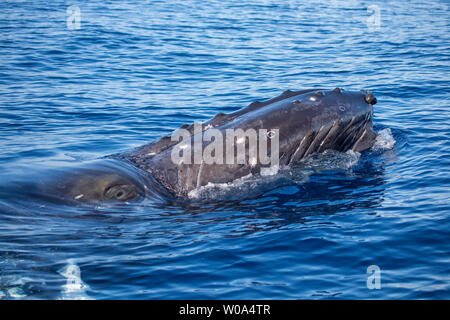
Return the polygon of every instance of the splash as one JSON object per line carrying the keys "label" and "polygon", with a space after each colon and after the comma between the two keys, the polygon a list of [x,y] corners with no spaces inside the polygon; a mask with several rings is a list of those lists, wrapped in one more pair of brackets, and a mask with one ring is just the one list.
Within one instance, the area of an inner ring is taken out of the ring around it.
{"label": "splash", "polygon": [[244,194],[246,197],[257,196],[268,190],[287,184],[302,184],[308,181],[310,176],[315,172],[330,170],[348,170],[355,166],[359,161],[361,154],[350,150],[344,153],[332,150],[327,150],[322,153],[315,153],[293,166],[275,166],[263,168],[259,174],[250,174],[228,183],[209,183],[193,190],[188,193],[188,198],[194,200],[225,200],[242,199]]}
{"label": "splash", "polygon": [[209,182],[207,185],[199,187],[193,190],[188,193],[188,198],[193,199],[205,199],[213,198],[216,196],[221,198],[226,196],[232,190],[240,191],[245,185],[252,185],[252,180],[254,180],[254,176],[250,173],[250,174],[240,178],[228,183],[213,183]]}
{"label": "splash", "polygon": [[326,150],[322,153],[315,153],[305,159],[301,161],[300,166],[310,169],[318,171],[329,170],[346,170],[350,169],[355,166],[356,166],[361,156],[361,153],[350,150],[344,153],[333,150]]}
{"label": "splash", "polygon": [[378,131],[375,142],[372,148],[372,150],[376,151],[383,150],[388,150],[392,149],[396,142],[392,134],[391,128],[387,128],[382,130]]}
{"label": "splash", "polygon": [[63,269],[58,272],[67,279],[66,283],[63,287],[62,295],[61,299],[76,300],[83,300],[92,299],[85,292],[90,288],[81,280],[81,270],[79,266],[73,261],[75,260],[70,259],[67,264]]}
{"label": "splash", "polygon": [[7,290],[9,297],[16,299],[21,299],[26,297],[26,295],[22,288],[18,287],[14,287]]}
{"label": "splash", "polygon": [[260,175],[263,176],[268,176],[277,174],[279,170],[279,165],[275,165],[267,168],[265,167],[261,168]]}

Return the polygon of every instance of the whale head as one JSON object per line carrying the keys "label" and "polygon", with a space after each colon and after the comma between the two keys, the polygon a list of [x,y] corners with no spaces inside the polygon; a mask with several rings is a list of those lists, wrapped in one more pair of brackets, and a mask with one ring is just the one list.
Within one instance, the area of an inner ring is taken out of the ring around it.
{"label": "whale head", "polygon": [[148,178],[135,167],[121,161],[110,159],[102,159],[82,164],[77,167],[73,167],[56,172],[50,182],[45,183],[41,188],[41,192],[45,192],[45,194],[55,194],[59,198],[65,200],[88,203],[101,202],[118,202],[135,201],[145,197],[148,189]]}
{"label": "whale head", "polygon": [[[344,152],[348,151],[361,152],[368,149],[374,144],[375,136],[373,129],[373,106],[377,101],[372,92],[364,90],[350,91],[337,88],[331,90],[320,90],[286,91],[278,97],[264,102],[254,102],[245,108],[229,114],[219,114],[206,123],[205,129],[195,130],[185,129],[186,138],[180,142],[166,137],[115,159],[99,160],[70,170],[56,187],[67,198],[80,202],[132,201],[163,192],[185,196],[193,189],[213,183],[228,183],[251,174],[267,172],[267,166],[274,167],[295,165],[314,153],[320,153],[328,149]],[[260,142],[268,141],[266,150],[270,160],[269,164],[260,160]],[[251,144],[252,136],[259,140],[256,130],[265,132],[264,139]],[[211,161],[210,155],[220,155],[222,149],[222,162]],[[200,141],[200,160],[196,161],[196,145],[196,141]],[[186,157],[175,157],[181,149]],[[209,134],[218,134],[213,138],[204,139]],[[231,149],[226,144],[227,140],[232,142]],[[275,138],[266,134],[276,132]],[[232,150],[228,163],[228,150]],[[227,139],[230,131],[233,139]],[[213,153],[205,152],[212,149]]]}
{"label": "whale head", "polygon": [[374,141],[375,135],[372,128],[373,106],[377,101],[373,94],[369,91],[364,90],[358,91],[350,91],[337,88],[331,90],[314,90],[296,95],[279,102],[278,106],[274,105],[266,110],[261,109],[261,118],[265,119],[264,127],[279,128],[280,140],[280,164],[293,164],[315,152],[322,152],[329,149],[345,152],[349,150],[361,152],[371,147]]}
{"label": "whale head", "polygon": [[278,129],[279,135],[279,164],[286,165],[295,163],[315,152],[324,152],[327,148],[343,152],[350,150],[361,152],[371,147],[374,141],[375,135],[372,128],[373,106],[377,101],[373,94],[369,91],[364,90],[356,91],[349,91],[336,88],[332,90],[319,90],[287,91],[277,98],[261,103],[255,109],[248,112],[240,112],[235,120],[230,125],[241,128],[264,128],[268,130]]}
{"label": "whale head", "polygon": [[[187,130],[181,142],[173,142],[167,137],[139,149],[128,157],[135,165],[148,172],[162,185],[176,195],[186,196],[191,190],[210,184],[228,183],[251,174],[267,173],[268,166],[274,169],[280,166],[295,165],[314,153],[320,153],[328,149],[343,152],[350,150],[361,152],[370,148],[374,144],[375,136],[372,126],[373,106],[377,101],[372,92],[364,90],[350,91],[337,88],[331,90],[319,90],[311,89],[293,92],[288,90],[279,96],[263,102],[256,101],[244,108],[228,114],[219,113],[213,118],[203,124],[203,128]],[[268,157],[261,157],[261,146],[264,147],[262,154]],[[187,156],[178,157],[179,153]],[[196,154],[201,156],[196,159]],[[216,157],[213,161],[212,154]]]}

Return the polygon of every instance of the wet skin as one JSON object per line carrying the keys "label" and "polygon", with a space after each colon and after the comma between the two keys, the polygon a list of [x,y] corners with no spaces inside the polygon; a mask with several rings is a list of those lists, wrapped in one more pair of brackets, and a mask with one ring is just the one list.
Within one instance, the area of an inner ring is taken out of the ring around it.
{"label": "wet skin", "polygon": [[[264,102],[254,102],[247,107],[230,114],[219,114],[205,123],[203,127],[209,127],[224,131],[228,129],[279,129],[280,165],[289,165],[297,163],[313,153],[331,149],[343,152],[350,150],[361,152],[371,147],[375,137],[372,127],[373,105],[377,102],[372,93],[365,91],[346,91],[337,88],[333,90],[320,90],[286,91],[280,96]],[[184,164],[174,163],[171,159],[171,150],[178,143],[167,136],[127,153],[111,156],[115,159],[105,159],[90,163],[65,173],[55,186],[55,190],[69,199],[82,202],[125,201],[134,201],[147,197],[154,197],[161,194],[185,197],[189,191],[209,183],[227,183],[255,172],[255,166],[248,164],[242,165],[210,164]],[[194,139],[192,125],[181,126],[192,133],[191,140]]]}
{"label": "wet skin", "polygon": [[[373,105],[377,102],[372,93],[363,90],[359,91],[346,91],[337,88],[333,90],[319,90],[287,91],[275,98],[264,102],[253,102],[248,107],[229,114],[219,113],[212,119],[204,123],[204,128],[213,128],[221,131],[224,137],[227,129],[256,129],[279,130],[279,165],[293,165],[315,152],[322,152],[327,149],[331,149],[344,152],[350,149],[359,152],[369,149],[373,144],[375,137],[372,127]],[[235,165],[195,163],[188,164],[171,162],[171,153],[177,142],[171,141],[170,137],[165,137],[121,156],[143,170],[150,173],[155,179],[174,195],[183,197],[196,188],[212,183],[227,183],[248,175],[258,173],[262,166],[255,166],[249,163],[242,165],[235,161]],[[193,126],[184,125],[181,127],[191,131],[191,149],[194,139],[198,136],[193,135]],[[203,151],[207,145],[211,142],[203,142]]]}
{"label": "wet skin", "polygon": [[116,202],[137,201],[147,197],[157,197],[157,191],[160,194],[165,191],[160,189],[158,185],[147,173],[143,172],[134,166],[121,160],[111,159],[102,159],[85,163],[78,167],[61,169],[51,177],[50,181],[46,181],[40,184],[39,189],[41,194],[53,193],[54,197],[63,200],[92,203],[97,202]]}

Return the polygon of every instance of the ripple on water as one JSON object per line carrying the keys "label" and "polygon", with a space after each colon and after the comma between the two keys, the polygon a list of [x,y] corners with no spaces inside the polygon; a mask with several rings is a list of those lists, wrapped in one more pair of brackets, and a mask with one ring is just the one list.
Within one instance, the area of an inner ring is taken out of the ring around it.
{"label": "ripple on water", "polygon": [[[365,2],[353,0],[335,2],[267,1],[154,2],[132,0],[118,3],[99,1],[80,2],[81,29],[67,29],[66,3],[0,1],[0,147],[0,299],[100,299],[123,298],[148,299],[256,299],[263,298],[296,299],[449,298],[448,237],[450,204],[448,163],[449,153],[448,27],[449,3],[433,0],[425,4],[417,0],[407,2],[389,1],[372,4],[380,9],[381,25],[374,24]],[[369,152],[314,156],[299,168],[272,168],[265,176],[197,190],[194,201],[145,201],[137,203],[90,206],[69,206],[34,197],[36,184],[61,166],[75,166],[81,162],[128,150],[167,134],[185,123],[205,120],[220,112],[232,112],[256,100],[272,98],[287,89],[339,87],[372,90],[377,97],[374,120],[377,142]],[[381,268],[381,290],[369,290],[366,284],[370,264]]]}

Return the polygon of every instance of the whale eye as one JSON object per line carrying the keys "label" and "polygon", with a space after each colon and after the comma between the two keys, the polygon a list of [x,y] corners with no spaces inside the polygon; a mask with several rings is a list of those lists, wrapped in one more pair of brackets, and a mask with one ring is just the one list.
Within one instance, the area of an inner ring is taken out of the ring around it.
{"label": "whale eye", "polygon": [[134,186],[130,185],[115,185],[106,189],[104,193],[105,197],[110,200],[123,201],[127,200],[135,196],[136,194],[136,190]]}

